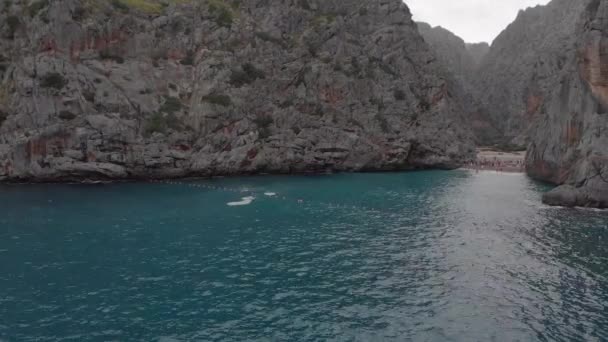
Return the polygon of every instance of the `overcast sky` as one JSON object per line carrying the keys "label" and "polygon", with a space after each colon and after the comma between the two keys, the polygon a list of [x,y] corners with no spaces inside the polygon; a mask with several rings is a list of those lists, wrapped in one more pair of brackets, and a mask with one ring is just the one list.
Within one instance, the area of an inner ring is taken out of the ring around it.
{"label": "overcast sky", "polygon": [[550,0],[405,0],[411,11],[416,21],[423,21],[435,26],[441,26],[453,32],[468,42],[479,42],[484,41],[490,43],[509,24],[515,19],[519,10],[540,4],[546,4]]}

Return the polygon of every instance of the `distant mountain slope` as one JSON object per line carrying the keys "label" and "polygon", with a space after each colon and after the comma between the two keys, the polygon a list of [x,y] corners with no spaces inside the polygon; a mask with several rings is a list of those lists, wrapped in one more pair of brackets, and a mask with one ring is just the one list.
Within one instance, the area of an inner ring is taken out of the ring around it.
{"label": "distant mountain slope", "polygon": [[461,100],[464,106],[467,123],[472,129],[479,145],[492,145],[501,141],[503,135],[497,128],[491,117],[476,98],[477,92],[475,88],[477,82],[479,65],[481,61],[489,51],[489,45],[484,43],[478,44],[466,44],[462,39],[451,32],[441,27],[433,27],[426,23],[417,23],[420,32],[433,51],[440,63],[449,73],[455,84],[454,89],[455,93]]}
{"label": "distant mountain slope", "polygon": [[466,48],[473,61],[473,64],[477,70],[483,60],[490,51],[490,45],[484,42],[482,43],[467,43]]}

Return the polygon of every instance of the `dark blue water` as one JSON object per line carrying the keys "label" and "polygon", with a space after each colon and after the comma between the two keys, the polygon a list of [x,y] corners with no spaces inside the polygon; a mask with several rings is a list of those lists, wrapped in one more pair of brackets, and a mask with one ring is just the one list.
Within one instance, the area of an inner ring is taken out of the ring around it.
{"label": "dark blue water", "polygon": [[[305,177],[262,177],[184,182],[179,184],[49,185],[0,186],[0,341],[496,341],[608,341],[608,212],[546,208],[540,204],[541,186],[520,175],[477,174],[459,171],[392,174],[364,174]],[[248,206],[227,206],[249,195],[256,197]]]}

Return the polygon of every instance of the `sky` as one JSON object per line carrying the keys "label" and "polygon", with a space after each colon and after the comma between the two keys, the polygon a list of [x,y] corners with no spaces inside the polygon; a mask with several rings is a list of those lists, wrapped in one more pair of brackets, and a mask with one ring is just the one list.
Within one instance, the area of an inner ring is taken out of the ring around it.
{"label": "sky", "polygon": [[409,7],[416,21],[423,21],[435,26],[441,26],[451,31],[466,41],[471,43],[484,41],[491,44],[495,37],[515,19],[519,10],[542,4],[546,4],[551,0],[404,0]]}

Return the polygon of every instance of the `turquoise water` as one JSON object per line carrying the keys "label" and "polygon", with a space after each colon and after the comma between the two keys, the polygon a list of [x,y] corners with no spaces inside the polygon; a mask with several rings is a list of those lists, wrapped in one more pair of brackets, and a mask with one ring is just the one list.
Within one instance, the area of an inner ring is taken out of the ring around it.
{"label": "turquoise water", "polygon": [[[0,185],[0,341],[499,341],[608,341],[608,212],[548,208],[540,205],[540,195],[546,188],[520,175],[440,171],[411,173],[241,178],[182,182],[177,184],[48,185]],[[248,196],[256,197],[249,205],[227,206]]]}

